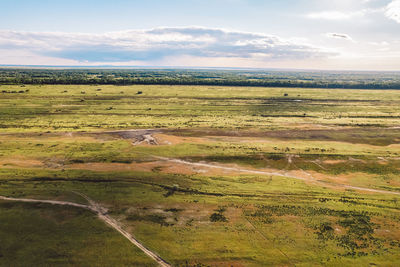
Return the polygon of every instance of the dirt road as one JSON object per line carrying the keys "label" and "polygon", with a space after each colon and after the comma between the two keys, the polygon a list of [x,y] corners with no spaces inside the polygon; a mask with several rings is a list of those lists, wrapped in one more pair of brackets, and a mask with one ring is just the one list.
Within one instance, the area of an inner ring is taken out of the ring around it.
{"label": "dirt road", "polygon": [[0,196],[0,200],[9,201],[23,202],[32,203],[42,203],[56,205],[71,206],[86,209],[91,211],[97,214],[100,219],[110,226],[116,230],[151,258],[157,262],[160,266],[165,267],[170,267],[170,264],[169,264],[154,252],[147,248],[134,237],[123,229],[119,223],[108,215],[107,214],[107,210],[103,207],[89,198],[85,195],[81,193],[75,192],[83,197],[88,201],[89,205],[79,204],[71,202],[64,201],[46,200],[42,200],[22,198],[9,198],[11,197]]}
{"label": "dirt road", "polygon": [[264,171],[248,169],[233,167],[223,166],[215,164],[207,163],[192,162],[178,159],[155,156],[152,156],[155,158],[161,160],[182,164],[201,167],[213,168],[225,170],[230,171],[234,171],[238,172],[249,173],[265,175],[269,175],[288,178],[306,181],[322,186],[334,188],[350,189],[369,192],[396,195],[400,195],[400,192],[398,192],[383,190],[367,188],[354,186],[343,184],[336,184],[330,183],[323,181],[314,179],[312,176],[304,171],[308,177],[297,176],[285,173]]}

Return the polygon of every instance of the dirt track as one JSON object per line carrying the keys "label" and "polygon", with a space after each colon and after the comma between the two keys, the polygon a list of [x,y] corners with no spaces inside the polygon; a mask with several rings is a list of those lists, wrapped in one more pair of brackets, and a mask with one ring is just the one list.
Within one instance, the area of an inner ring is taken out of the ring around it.
{"label": "dirt track", "polygon": [[301,180],[309,182],[323,186],[335,188],[350,189],[369,192],[387,194],[400,195],[400,192],[398,192],[383,190],[367,188],[348,185],[342,184],[335,184],[326,182],[319,180],[314,179],[311,175],[304,171],[307,174],[308,178],[293,175],[284,173],[263,171],[247,169],[232,167],[222,166],[214,164],[209,163],[205,163],[191,162],[183,160],[163,157],[153,156],[155,158],[166,161],[182,164],[202,167],[213,168],[231,171],[256,174],[277,176],[282,177],[294,179]]}
{"label": "dirt track", "polygon": [[154,252],[147,248],[129,233],[122,229],[121,225],[114,219],[107,215],[107,210],[103,207],[89,198],[85,194],[74,192],[84,197],[88,201],[89,205],[79,204],[71,202],[64,201],[46,200],[42,200],[22,198],[13,198],[2,196],[0,196],[0,200],[21,202],[34,203],[42,203],[56,205],[71,206],[86,209],[91,211],[97,214],[100,219],[109,225],[116,230],[141,250],[147,255],[154,260],[161,266],[166,267],[171,266],[164,260]]}

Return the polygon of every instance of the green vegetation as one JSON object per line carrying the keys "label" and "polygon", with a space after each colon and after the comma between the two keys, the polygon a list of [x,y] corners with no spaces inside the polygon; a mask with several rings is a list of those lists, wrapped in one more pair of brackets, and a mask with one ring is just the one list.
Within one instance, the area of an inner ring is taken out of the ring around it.
{"label": "green vegetation", "polygon": [[[378,89],[400,89],[400,76],[398,72],[349,72],[317,71],[313,72],[307,71],[273,71],[251,70],[246,71],[240,70],[190,70],[168,69],[152,70],[130,69],[34,69],[18,69],[2,68],[0,71],[0,84],[106,84],[121,85],[144,84],[179,85],[255,86],[282,87],[328,88]],[[286,92],[284,96],[290,96]],[[20,91],[11,91],[15,93]]]}
{"label": "green vegetation", "polygon": [[[366,266],[370,265],[395,266],[400,264],[400,137],[400,91],[303,89],[295,88],[136,85],[123,86],[103,85],[3,85],[0,92],[0,195],[17,198],[52,199],[85,204],[86,200],[75,192],[83,193],[107,209],[109,214],[148,248],[175,266]],[[0,266],[13,265],[145,266],[155,264],[139,250],[90,212],[70,207],[0,201]]]}
{"label": "green vegetation", "polygon": [[[1,118],[0,125],[2,132],[14,132],[29,131],[34,132],[61,131],[87,131],[111,129],[151,128],[188,129],[207,127],[222,131],[252,129],[256,132],[270,130],[285,130],[295,128],[319,128],[317,132],[310,131],[303,137],[303,131],[298,133],[299,138],[310,138],[334,140],[338,138],[351,139],[354,143],[358,140],[375,140],[385,144],[397,138],[399,129],[377,130],[381,134],[373,136],[370,130],[356,129],[353,134],[351,129],[342,129],[346,127],[382,128],[398,126],[400,121],[400,90],[388,90],[384,92],[375,90],[336,90],[285,88],[214,87],[142,85],[122,86],[102,85],[98,92],[99,86],[89,85],[28,85],[23,88],[30,92],[21,94],[10,94],[0,93],[1,98],[0,113]],[[19,85],[1,85],[0,89],[8,91],[19,90]],[[290,97],[283,97],[284,93],[288,93]],[[143,91],[138,96],[137,91]],[[279,137],[279,132],[275,134]]]}
{"label": "green vegetation", "polygon": [[141,251],[131,246],[129,242],[99,221],[89,212],[74,208],[64,207],[58,207],[41,204],[27,204],[0,202],[0,241],[0,266],[51,266],[60,265],[87,266],[89,262],[97,266],[125,266],[129,265],[144,266],[158,266]]}

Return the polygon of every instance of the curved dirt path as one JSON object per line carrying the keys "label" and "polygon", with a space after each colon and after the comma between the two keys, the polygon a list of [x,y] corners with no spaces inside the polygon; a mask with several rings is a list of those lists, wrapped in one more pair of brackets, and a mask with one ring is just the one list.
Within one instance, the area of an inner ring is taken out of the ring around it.
{"label": "curved dirt path", "polygon": [[315,179],[309,174],[303,170],[301,170],[311,178],[307,178],[284,173],[263,171],[233,167],[224,166],[208,163],[192,162],[178,159],[162,157],[156,156],[152,156],[155,158],[166,161],[182,164],[201,167],[213,168],[225,170],[232,171],[247,173],[259,174],[264,175],[269,175],[300,180],[314,183],[322,186],[326,186],[334,188],[352,189],[354,190],[385,194],[400,195],[400,192],[389,191],[385,190],[374,189],[362,187],[354,186],[343,184],[335,184]]}
{"label": "curved dirt path", "polygon": [[82,193],[74,192],[78,194],[84,198],[88,201],[89,205],[80,204],[66,201],[46,200],[42,200],[22,198],[13,198],[2,196],[0,196],[0,200],[20,202],[35,203],[42,203],[56,205],[71,206],[86,209],[91,211],[97,214],[100,219],[110,226],[116,230],[141,250],[148,256],[157,262],[160,266],[165,267],[170,267],[171,265],[169,264],[154,252],[148,249],[134,237],[126,231],[122,229],[121,225],[114,219],[107,215],[107,209],[106,209],[95,202]]}

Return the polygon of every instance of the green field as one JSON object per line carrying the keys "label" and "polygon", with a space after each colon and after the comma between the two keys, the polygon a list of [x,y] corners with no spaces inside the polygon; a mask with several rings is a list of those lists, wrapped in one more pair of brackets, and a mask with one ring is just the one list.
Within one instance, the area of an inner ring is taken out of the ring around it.
{"label": "green field", "polygon": [[[399,266],[400,260],[400,91],[246,87],[142,85],[123,86],[101,85],[0,85],[0,197],[64,200],[76,203],[87,203],[76,192],[83,193],[109,210],[108,214],[146,246],[174,266]],[[106,266],[154,266],[155,262],[88,211],[56,205],[0,201],[0,266],[51,266],[55,265]],[[134,129],[153,129],[140,132]]]}

